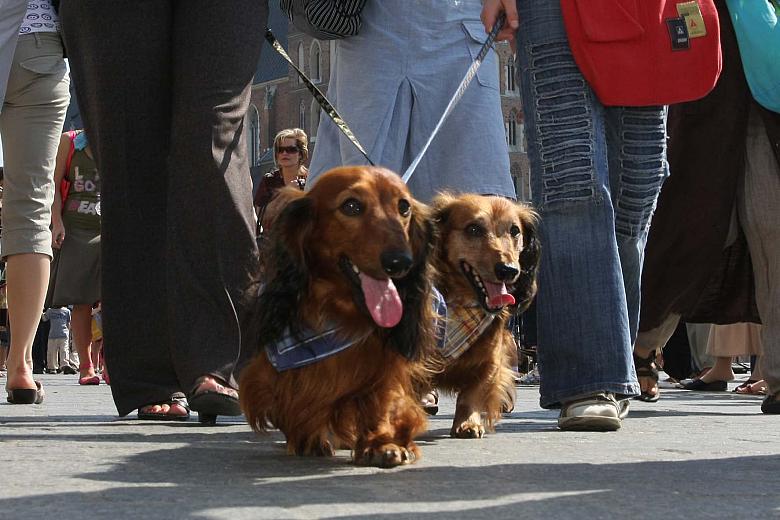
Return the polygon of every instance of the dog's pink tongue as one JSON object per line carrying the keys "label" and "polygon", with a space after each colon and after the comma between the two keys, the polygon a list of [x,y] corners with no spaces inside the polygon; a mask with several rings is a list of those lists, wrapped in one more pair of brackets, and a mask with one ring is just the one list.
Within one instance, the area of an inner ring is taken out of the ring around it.
{"label": "dog's pink tongue", "polygon": [[403,305],[397,291],[396,287],[391,279],[379,280],[374,279],[360,272],[359,276],[366,305],[375,323],[381,327],[390,328],[396,325],[400,322],[403,312]]}
{"label": "dog's pink tongue", "polygon": [[488,306],[492,309],[500,308],[509,305],[513,305],[515,302],[515,298],[507,292],[506,285],[503,283],[495,283],[483,281],[485,287],[488,294]]}

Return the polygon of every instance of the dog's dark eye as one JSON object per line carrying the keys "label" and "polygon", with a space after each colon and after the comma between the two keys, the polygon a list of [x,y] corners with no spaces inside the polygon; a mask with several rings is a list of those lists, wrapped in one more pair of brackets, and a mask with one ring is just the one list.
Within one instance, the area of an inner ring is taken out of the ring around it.
{"label": "dog's dark eye", "polygon": [[477,224],[471,224],[467,226],[465,231],[468,236],[475,237],[480,237],[484,236],[486,232],[484,228]]}
{"label": "dog's dark eye", "polygon": [[510,229],[510,233],[512,237],[517,237],[521,234],[521,230],[519,226],[515,225],[512,225]]}
{"label": "dog's dark eye", "polygon": [[400,215],[405,217],[409,215],[411,210],[411,206],[408,200],[402,199],[400,199],[398,203],[398,208]]}
{"label": "dog's dark eye", "polygon": [[362,203],[358,200],[354,198],[349,198],[340,206],[340,210],[347,216],[356,216],[360,215],[363,211],[363,207]]}

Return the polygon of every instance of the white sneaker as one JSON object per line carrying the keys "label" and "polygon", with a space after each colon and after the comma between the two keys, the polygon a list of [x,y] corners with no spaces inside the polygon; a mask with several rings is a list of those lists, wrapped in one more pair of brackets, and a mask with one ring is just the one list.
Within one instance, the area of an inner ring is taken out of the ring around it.
{"label": "white sneaker", "polygon": [[563,404],[559,418],[558,425],[561,430],[576,431],[615,431],[621,427],[621,419],[628,415],[629,400],[617,401],[613,394],[603,392]]}

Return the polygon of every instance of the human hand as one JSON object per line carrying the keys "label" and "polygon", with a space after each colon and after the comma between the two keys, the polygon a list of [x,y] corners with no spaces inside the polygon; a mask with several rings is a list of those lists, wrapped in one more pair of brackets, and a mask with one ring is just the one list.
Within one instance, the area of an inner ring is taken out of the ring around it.
{"label": "human hand", "polygon": [[516,0],[484,0],[481,15],[481,19],[487,33],[491,31],[499,15],[503,11],[506,15],[506,20],[496,39],[498,41],[509,41],[514,51],[515,47],[515,35],[516,31],[519,26],[519,20],[516,5]]}
{"label": "human hand", "polygon": [[64,241],[65,237],[65,230],[64,225],[61,218],[52,218],[52,247],[56,249],[60,249]]}

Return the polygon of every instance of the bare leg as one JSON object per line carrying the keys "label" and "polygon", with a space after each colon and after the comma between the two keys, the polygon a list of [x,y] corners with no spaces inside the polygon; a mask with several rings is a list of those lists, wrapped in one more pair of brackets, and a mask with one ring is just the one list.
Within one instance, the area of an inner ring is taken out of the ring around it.
{"label": "bare leg", "polygon": [[80,304],[73,307],[71,323],[71,328],[73,336],[73,340],[81,362],[79,369],[81,378],[95,376],[95,371],[91,359],[91,306],[87,304]]}
{"label": "bare leg", "polygon": [[49,278],[50,260],[47,255],[30,253],[10,256],[7,259],[7,291],[9,320],[12,332],[8,357],[6,362],[8,371],[6,389],[36,389],[32,374],[32,344],[42,313]]}
{"label": "bare leg", "polygon": [[700,377],[703,382],[707,383],[720,380],[721,381],[730,381],[734,379],[734,374],[731,367],[732,361],[732,357],[716,357],[714,365],[707,373]]}

